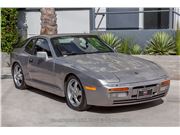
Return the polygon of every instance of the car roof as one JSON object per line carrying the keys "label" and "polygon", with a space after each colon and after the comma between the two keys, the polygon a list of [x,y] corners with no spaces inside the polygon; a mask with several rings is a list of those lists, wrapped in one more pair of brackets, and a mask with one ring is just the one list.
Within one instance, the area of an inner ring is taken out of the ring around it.
{"label": "car roof", "polygon": [[37,37],[41,37],[52,38],[59,37],[72,36],[97,36],[97,34],[87,33],[65,33],[67,34],[62,34],[48,35],[39,35],[31,37],[32,38]]}

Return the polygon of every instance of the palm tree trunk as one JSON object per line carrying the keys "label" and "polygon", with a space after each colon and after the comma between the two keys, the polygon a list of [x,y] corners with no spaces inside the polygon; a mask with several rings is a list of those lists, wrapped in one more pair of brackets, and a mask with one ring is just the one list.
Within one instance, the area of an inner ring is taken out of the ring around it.
{"label": "palm tree trunk", "polygon": [[44,34],[48,35],[49,33],[49,35],[52,34],[57,34],[57,19],[56,15],[55,10],[54,8],[41,8],[41,29],[40,34]]}

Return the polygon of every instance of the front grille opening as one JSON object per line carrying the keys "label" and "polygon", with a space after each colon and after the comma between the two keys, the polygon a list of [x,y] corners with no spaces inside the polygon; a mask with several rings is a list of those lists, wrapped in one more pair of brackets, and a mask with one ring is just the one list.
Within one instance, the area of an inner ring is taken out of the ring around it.
{"label": "front grille opening", "polygon": [[153,92],[153,95],[156,95],[157,93],[158,92]]}
{"label": "front grille opening", "polygon": [[133,95],[130,97],[134,98],[137,98],[137,95]]}
{"label": "front grille opening", "polygon": [[157,86],[157,84],[153,84],[149,85],[139,86],[133,87],[133,89],[140,89],[144,88],[153,87]]}
{"label": "front grille opening", "polygon": [[136,86],[138,87],[133,87],[133,89],[140,89],[145,87],[143,86]]}
{"label": "front grille opening", "polygon": [[157,84],[153,84],[151,85],[147,85],[144,87],[153,87],[157,86]]}

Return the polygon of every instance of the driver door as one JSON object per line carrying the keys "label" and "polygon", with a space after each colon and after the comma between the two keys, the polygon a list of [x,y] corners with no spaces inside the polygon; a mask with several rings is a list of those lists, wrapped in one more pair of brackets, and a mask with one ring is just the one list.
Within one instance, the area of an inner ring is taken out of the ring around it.
{"label": "driver door", "polygon": [[[51,89],[52,88],[56,87],[55,84],[55,78],[54,67],[54,63],[51,51],[48,43],[46,39],[40,38],[38,38],[35,43],[34,50],[34,51],[33,55],[29,56],[28,69],[29,67],[29,74],[31,79],[32,85],[40,89],[47,90]],[[48,59],[44,59],[40,57],[36,57],[38,56],[36,55],[38,51],[42,52],[46,52],[48,56]]]}

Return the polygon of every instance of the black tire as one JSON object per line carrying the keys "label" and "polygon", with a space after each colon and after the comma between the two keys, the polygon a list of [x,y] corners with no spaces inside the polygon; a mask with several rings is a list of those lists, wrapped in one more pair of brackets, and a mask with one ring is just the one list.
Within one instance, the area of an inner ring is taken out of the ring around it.
{"label": "black tire", "polygon": [[[69,107],[74,110],[79,111],[85,111],[89,109],[90,107],[87,103],[86,96],[82,85],[79,79],[76,77],[72,75],[71,76],[70,75],[65,83],[65,92],[66,102]],[[68,83],[73,79],[77,80],[80,86],[80,88],[82,91],[82,97],[81,102],[79,106],[74,106],[70,101],[68,97],[67,89],[68,87]]]}
{"label": "black tire", "polygon": [[[22,90],[26,89],[27,87],[27,86],[25,82],[23,71],[21,66],[19,65],[21,64],[15,63],[12,68],[12,74],[14,83],[16,88]],[[16,71],[14,71],[16,67],[17,66],[21,69],[22,79],[21,84],[19,85],[16,83],[14,73]]]}

